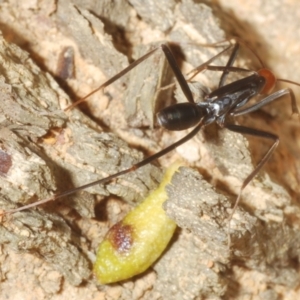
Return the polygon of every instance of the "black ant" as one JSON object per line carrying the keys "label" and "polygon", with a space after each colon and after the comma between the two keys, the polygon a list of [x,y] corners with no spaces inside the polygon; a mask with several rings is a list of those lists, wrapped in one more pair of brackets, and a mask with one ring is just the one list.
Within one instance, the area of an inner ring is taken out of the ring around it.
{"label": "black ant", "polygon": [[[20,211],[25,210],[68,195],[95,185],[105,183],[115,178],[134,171],[142,167],[164,155],[187,141],[196,135],[202,127],[216,122],[221,128],[226,128],[234,132],[250,135],[271,140],[273,143],[256,167],[247,177],[243,182],[237,197],[236,201],[229,219],[231,219],[238,204],[243,190],[258,173],[264,165],[267,162],[279,143],[279,139],[277,135],[261,130],[233,124],[229,121],[231,117],[241,116],[258,110],[264,106],[286,95],[290,95],[291,101],[292,113],[299,115],[299,113],[293,91],[289,88],[281,89],[265,97],[255,104],[245,107],[249,100],[258,95],[262,95],[270,93],[275,84],[276,79],[272,72],[264,68],[257,72],[237,67],[233,67],[240,45],[237,41],[232,44],[200,66],[190,72],[188,80],[184,77],[168,45],[163,44],[144,55],[83,98],[66,108],[68,110],[83,102],[94,93],[105,88],[120,78],[152,55],[155,51],[162,50],[188,102],[175,104],[160,110],[157,114],[157,119],[160,126],[172,131],[176,131],[183,130],[194,127],[186,136],[166,148],[126,169],[109,176],[64,192],[56,194],[51,197],[11,210],[5,211],[4,214],[14,213]],[[193,95],[188,84],[191,79],[204,70],[223,71],[219,83],[218,88],[211,92],[205,94],[202,102],[195,103]],[[246,72],[251,74],[243,78],[225,85],[226,78],[230,72]],[[227,51],[231,51],[227,64],[224,66],[211,66],[210,64]],[[277,79],[277,80],[299,85],[298,83],[283,79]],[[209,46],[214,46],[220,43],[206,45]],[[260,61],[259,57],[252,51]]]}

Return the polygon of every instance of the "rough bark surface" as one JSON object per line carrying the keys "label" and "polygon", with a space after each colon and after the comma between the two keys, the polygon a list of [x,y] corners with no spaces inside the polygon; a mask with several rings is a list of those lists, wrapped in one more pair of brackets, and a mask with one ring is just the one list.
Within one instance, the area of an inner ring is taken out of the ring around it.
{"label": "rough bark surface", "polygon": [[[243,199],[231,223],[231,251],[228,250],[228,217],[242,182],[270,145],[263,140],[250,139],[250,152],[246,137],[212,127],[206,128],[195,138],[160,160],[161,168],[151,165],[102,186],[97,186],[42,207],[2,217],[0,228],[1,255],[0,260],[0,299],[280,299],[296,299],[300,279],[298,274],[300,239],[299,232],[299,133],[299,120],[289,119],[290,107],[283,99],[272,108],[265,108],[253,118],[249,116],[239,119],[240,123],[278,133],[284,142],[264,171],[243,191]],[[218,4],[212,1],[213,10],[198,1],[118,1],[23,1],[10,0],[0,3],[0,20],[3,37],[0,41],[0,123],[0,208],[4,210],[29,203],[112,174],[141,160],[144,154],[154,153],[182,137],[186,132],[170,133],[157,128],[153,116],[159,108],[173,101],[172,88],[162,90],[158,88],[173,82],[172,75],[160,50],[145,62],[104,90],[92,96],[87,105],[83,105],[84,113],[77,109],[66,112],[62,111],[72,101],[85,95],[150,49],[165,41],[182,44],[174,47],[183,72],[199,65],[219,52],[218,48],[200,47],[197,43],[214,43],[235,32],[255,47],[271,40],[256,33],[257,24],[237,27],[247,17],[241,12],[223,11],[222,1]],[[179,157],[198,171],[182,168],[168,188],[169,199],[164,206],[167,214],[177,222],[179,228],[170,246],[156,264],[147,272],[125,282],[104,286],[98,284],[92,274],[92,264],[97,247],[111,225],[118,221],[160,181],[162,169]],[[242,7],[256,8],[266,20],[265,26],[270,23],[270,15],[277,19],[272,31],[281,26],[281,18],[275,16],[279,5],[289,12],[289,22],[296,22],[298,10],[290,8],[292,1],[273,1],[269,6],[258,1],[243,1]],[[198,77],[202,84],[212,89],[217,86],[219,77],[216,72],[206,72]],[[268,52],[257,49],[272,69],[274,63],[274,47]],[[237,63],[242,67],[253,67],[251,55],[246,51]],[[288,67],[283,72],[276,68],[281,77],[289,78]],[[300,49],[296,42],[284,55]],[[226,56],[216,60],[215,65],[225,64]],[[179,90],[175,92],[178,101],[185,101]]]}

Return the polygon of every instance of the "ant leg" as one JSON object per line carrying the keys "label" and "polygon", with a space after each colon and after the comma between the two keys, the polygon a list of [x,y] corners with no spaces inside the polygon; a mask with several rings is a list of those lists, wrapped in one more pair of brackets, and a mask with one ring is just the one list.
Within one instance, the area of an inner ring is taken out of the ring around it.
{"label": "ant leg", "polygon": [[[188,76],[189,74],[194,73],[194,74],[186,80],[189,81],[191,81],[197,74],[205,70],[217,71],[221,71],[228,70],[228,72],[240,72],[251,73],[255,73],[255,71],[247,69],[236,67],[215,66],[205,65],[205,66],[201,65],[202,68],[198,67],[195,69],[194,69],[187,73]],[[194,71],[197,71],[195,74]]]}
{"label": "ant leg", "polygon": [[209,69],[208,68],[210,64],[211,63],[219,57],[223,55],[225,53],[233,48],[233,45],[231,45],[226,48],[211,58],[204,63],[187,73],[187,75],[191,75],[192,76],[188,79],[191,80],[193,78],[199,73],[207,69]]}
{"label": "ant leg", "polygon": [[[192,76],[188,79],[190,80],[191,79],[199,73],[206,69],[211,70],[222,70],[222,74],[219,83],[219,87],[225,86],[224,85],[225,81],[230,71],[238,53],[239,47],[239,43],[236,42],[234,45],[231,45],[207,61],[203,64],[189,72],[188,75],[192,74]],[[232,51],[226,64],[224,67],[218,67],[214,68],[214,66],[210,66],[209,64],[222,55],[232,49]]]}
{"label": "ant leg", "polygon": [[[181,87],[181,88],[189,102],[194,103],[193,97],[189,87],[172,53],[167,45],[163,44],[155,48],[143,56],[138,59],[127,67],[95,89],[84,97],[78,100],[63,110],[67,111],[73,108],[81,103],[85,101],[92,95],[108,86],[119,79],[130,71],[149,57],[160,48],[162,49],[168,61],[171,68]],[[236,45],[231,45],[213,57],[203,64],[191,71],[188,75],[191,74],[193,75],[188,79],[190,80],[200,72],[206,69],[224,71],[220,81],[219,86],[223,85],[228,73],[232,71],[246,71],[246,69],[234,68],[231,67],[235,59],[238,49],[238,43],[234,44]],[[209,64],[222,55],[233,48],[234,47],[233,51],[226,66],[217,68],[213,66],[209,66]]]}
{"label": "ant leg", "polygon": [[203,124],[204,119],[201,119],[197,126],[190,132],[184,137],[171,145],[151,156],[150,156],[126,169],[116,173],[109,176],[95,181],[81,186],[52,196],[48,198],[41,200],[35,202],[18,208],[2,212],[0,215],[10,214],[21,211],[44,204],[74,193],[81,190],[86,189],[92,186],[105,183],[110,181],[113,179],[136,170],[148,164],[169,152],[173,150],[193,137],[198,133],[201,128]]}
{"label": "ant leg", "polygon": [[66,108],[65,111],[67,111],[73,108],[83,102],[92,95],[97,92],[103,89],[119,79],[148,58],[152,55],[159,49],[162,49],[168,61],[171,68],[181,87],[181,88],[185,95],[188,101],[194,103],[193,97],[189,87],[176,61],[171,51],[167,45],[162,44],[138,59],[127,67],[105,82],[97,88],[84,97],[75,102]]}
{"label": "ant leg", "polygon": [[152,50],[132,63],[127,67],[105,82],[97,88],[82,98],[78,100],[63,110],[66,111],[73,109],[76,106],[85,101],[92,95],[108,86],[119,79],[145,60],[149,57],[161,47],[157,47]]}
{"label": "ant leg", "polygon": [[175,59],[175,58],[170,49],[166,44],[162,44],[161,47],[172,70],[182,90],[188,101],[189,102],[194,103],[194,99],[191,91],[186,80],[179,67]]}
{"label": "ant leg", "polygon": [[257,103],[247,108],[234,111],[231,114],[234,116],[238,116],[246,114],[253,112],[270,103],[280,98],[285,95],[289,95],[291,99],[291,103],[292,113],[298,115],[299,117],[299,109],[298,109],[294,93],[292,89],[288,88],[284,89],[282,89],[268,96]]}
{"label": "ant leg", "polygon": [[[187,75],[192,75],[188,78],[188,82],[189,81],[196,76],[196,75],[205,70],[217,71],[221,71],[223,72],[220,79],[219,83],[219,87],[220,87],[224,86],[225,82],[226,79],[230,71],[231,72],[245,72],[250,73],[255,71],[247,69],[232,66],[236,58],[240,46],[239,43],[234,44],[236,45],[231,45],[206,62],[202,64],[196,68],[187,73]],[[208,65],[217,58],[222,55],[226,52],[232,49],[233,48],[232,52],[226,65],[227,66],[214,66]]]}
{"label": "ant leg", "polygon": [[242,193],[244,189],[253,179],[259,172],[265,164],[269,159],[278,145],[279,143],[279,137],[271,133],[260,130],[256,130],[256,129],[238,125],[230,124],[225,124],[224,128],[226,128],[231,131],[243,134],[248,134],[257,137],[269,139],[273,141],[273,143],[269,149],[265,154],[253,171],[249,174],[243,182],[241,186],[236,200],[231,213],[228,219],[228,247],[230,247],[231,240],[230,239],[230,222],[233,216],[240,201]]}
{"label": "ant leg", "polygon": [[[234,38],[227,39],[216,43],[208,44],[197,44],[203,47],[216,47],[222,44],[227,41],[231,43],[230,39],[231,40],[233,39],[235,43],[229,46],[218,54],[203,64],[189,72],[188,75],[193,74],[189,79],[190,80],[194,77],[199,73],[207,69],[210,70],[216,70],[223,71],[219,83],[219,87],[225,86],[224,85],[229,72],[238,72],[239,68],[233,68],[232,66],[237,56],[240,45],[241,44],[249,50],[256,58],[260,64],[262,68],[265,68],[263,63],[261,59],[255,51],[247,44],[242,40],[237,37],[232,37]],[[210,63],[223,54],[232,49],[232,52],[225,67],[219,67],[209,66]],[[282,81],[289,82],[288,80],[280,79]],[[246,69],[239,69],[242,71],[246,71]],[[249,69],[248,72],[252,72]],[[295,82],[290,82],[293,83]]]}
{"label": "ant leg", "polygon": [[220,79],[219,83],[219,87],[220,87],[224,86],[225,82],[226,79],[229,73],[229,68],[232,67],[233,64],[236,59],[236,57],[238,53],[239,47],[239,43],[236,42],[236,43],[233,48],[232,52],[225,67]]}
{"label": "ant leg", "polygon": [[[231,37],[215,43],[205,44],[197,43],[197,45],[199,45],[203,47],[222,47],[222,44],[226,42],[228,42],[232,45],[236,44],[237,43],[244,46],[244,47],[248,49],[257,60],[261,66],[261,68],[265,68],[265,66],[261,58],[260,57],[254,50],[251,46],[242,39],[238,37],[234,36],[232,37]],[[234,42],[234,44],[231,43],[232,39]]]}

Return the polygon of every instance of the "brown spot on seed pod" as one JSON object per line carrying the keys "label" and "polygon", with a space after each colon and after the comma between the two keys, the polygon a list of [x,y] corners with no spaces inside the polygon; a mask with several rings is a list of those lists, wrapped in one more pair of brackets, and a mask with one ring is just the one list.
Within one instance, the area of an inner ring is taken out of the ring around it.
{"label": "brown spot on seed pod", "polygon": [[132,246],[133,242],[133,230],[132,226],[123,224],[122,222],[119,222],[113,226],[109,231],[107,235],[107,240],[109,240],[114,248],[119,252],[119,253],[124,254],[129,252]]}

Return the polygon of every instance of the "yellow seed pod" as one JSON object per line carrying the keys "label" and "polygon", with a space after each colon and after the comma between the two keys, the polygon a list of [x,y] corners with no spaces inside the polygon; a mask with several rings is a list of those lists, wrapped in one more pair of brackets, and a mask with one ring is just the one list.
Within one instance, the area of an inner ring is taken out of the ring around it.
{"label": "yellow seed pod", "polygon": [[167,216],[162,207],[163,202],[167,200],[167,194],[164,187],[169,183],[173,175],[180,167],[179,163],[173,165],[167,170],[159,187],[155,190],[139,205],[132,211],[121,221],[114,225],[109,231],[98,249],[96,261],[94,265],[94,272],[100,283],[105,284],[111,283],[127,279],[141,273],[150,267],[160,256],[167,246],[176,228],[176,223]]}

